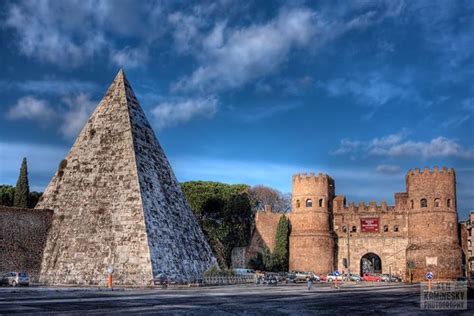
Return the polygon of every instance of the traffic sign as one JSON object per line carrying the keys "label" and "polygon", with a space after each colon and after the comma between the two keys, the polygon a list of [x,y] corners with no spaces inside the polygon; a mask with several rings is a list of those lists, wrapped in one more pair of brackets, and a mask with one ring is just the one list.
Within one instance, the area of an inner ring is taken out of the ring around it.
{"label": "traffic sign", "polygon": [[433,273],[431,272],[427,272],[426,275],[426,279],[431,280],[433,279]]}

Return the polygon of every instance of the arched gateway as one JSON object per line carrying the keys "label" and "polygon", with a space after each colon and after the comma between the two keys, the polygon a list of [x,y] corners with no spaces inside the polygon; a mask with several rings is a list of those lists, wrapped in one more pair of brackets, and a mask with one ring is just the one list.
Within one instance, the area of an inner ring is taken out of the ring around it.
{"label": "arched gateway", "polygon": [[364,273],[382,273],[382,263],[380,257],[376,254],[371,252],[366,254],[361,258],[360,263],[360,273],[361,277]]}

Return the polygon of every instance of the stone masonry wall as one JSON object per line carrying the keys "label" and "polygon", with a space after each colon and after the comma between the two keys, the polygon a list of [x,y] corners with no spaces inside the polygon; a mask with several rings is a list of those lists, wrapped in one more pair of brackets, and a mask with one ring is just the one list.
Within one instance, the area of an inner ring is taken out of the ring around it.
{"label": "stone masonry wall", "polygon": [[453,279],[462,274],[462,251],[459,244],[458,227],[458,220],[456,206],[456,177],[453,169],[435,167],[432,171],[428,167],[421,171],[417,169],[407,172],[406,181],[409,204],[408,215],[408,229],[409,245],[407,249],[407,259],[416,263],[414,277],[416,281],[423,279],[426,272],[433,271],[436,279]]}
{"label": "stone masonry wall", "polygon": [[[337,267],[339,271],[345,270],[343,263],[343,259],[348,257],[347,248],[347,228],[350,233],[349,241],[350,255],[350,267],[351,273],[359,274],[361,266],[361,258],[368,253],[373,253],[379,256],[382,262],[382,273],[391,273],[405,278],[406,266],[406,250],[408,243],[407,211],[398,211],[393,207],[388,206],[383,202],[381,206],[377,206],[375,202],[371,202],[367,207],[362,203],[357,207],[351,203],[350,205],[334,213],[334,228],[337,235]],[[361,232],[361,219],[365,218],[378,218],[379,222],[379,232]]]}
{"label": "stone masonry wall", "polygon": [[151,255],[152,270],[155,278],[163,274],[175,280],[192,282],[197,279],[201,279],[205,271],[217,264],[210,247],[185,197],[163,150],[135,96],[127,80],[124,77],[125,95],[129,109],[132,126],[132,134],[136,164],[147,233],[149,247]]}
{"label": "stone masonry wall", "polygon": [[327,273],[334,270],[334,236],[332,230],[332,204],[335,191],[334,180],[326,174],[303,173],[294,175],[292,179],[293,190],[292,199],[292,212],[288,215],[291,226],[291,231],[289,243],[289,269],[299,271],[310,271],[316,273]]}
{"label": "stone masonry wall", "polygon": [[38,280],[42,257],[47,235],[51,225],[53,214],[52,210],[11,208],[10,207],[0,206],[0,272],[16,271],[21,272],[28,272],[32,281],[37,282]]}
{"label": "stone masonry wall", "polygon": [[55,284],[105,285],[107,278],[107,266],[114,266],[114,281],[118,284],[149,284],[153,278],[138,177],[131,134],[131,124],[127,105],[123,93],[123,89],[118,86],[123,83],[116,79],[79,135],[67,156],[59,165],[58,170],[46,189],[37,207],[53,209],[54,214],[51,232],[46,245],[42,265],[40,282]]}

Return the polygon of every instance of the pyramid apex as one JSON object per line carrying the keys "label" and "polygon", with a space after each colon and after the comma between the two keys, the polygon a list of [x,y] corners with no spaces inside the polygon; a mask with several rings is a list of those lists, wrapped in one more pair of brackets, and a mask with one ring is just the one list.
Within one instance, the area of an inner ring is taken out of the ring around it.
{"label": "pyramid apex", "polygon": [[125,77],[125,73],[123,67],[120,67],[115,77],[115,80],[121,80],[123,81]]}

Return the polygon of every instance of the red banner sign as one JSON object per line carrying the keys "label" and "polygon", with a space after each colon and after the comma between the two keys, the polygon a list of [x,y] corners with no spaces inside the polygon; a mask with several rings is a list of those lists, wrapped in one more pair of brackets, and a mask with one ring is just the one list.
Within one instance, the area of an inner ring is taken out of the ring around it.
{"label": "red banner sign", "polygon": [[379,218],[362,218],[361,221],[361,232],[379,232]]}

